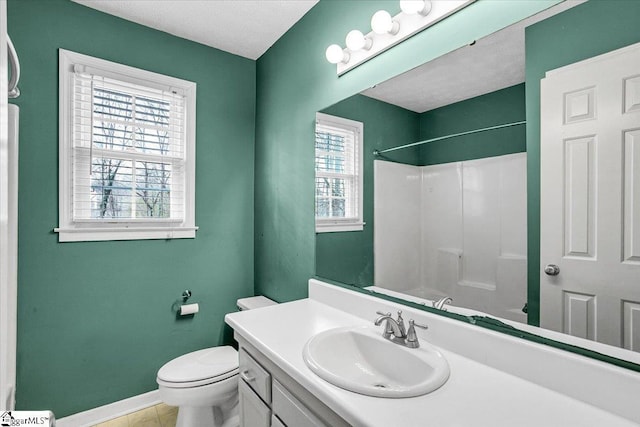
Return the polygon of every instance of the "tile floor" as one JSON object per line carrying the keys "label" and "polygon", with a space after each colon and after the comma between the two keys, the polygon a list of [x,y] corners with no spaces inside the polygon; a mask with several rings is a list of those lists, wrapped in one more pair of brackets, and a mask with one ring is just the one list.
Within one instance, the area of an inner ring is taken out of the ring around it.
{"label": "tile floor", "polygon": [[92,427],[175,427],[176,423],[178,408],[163,404],[159,404],[148,408],[119,417],[97,425]]}

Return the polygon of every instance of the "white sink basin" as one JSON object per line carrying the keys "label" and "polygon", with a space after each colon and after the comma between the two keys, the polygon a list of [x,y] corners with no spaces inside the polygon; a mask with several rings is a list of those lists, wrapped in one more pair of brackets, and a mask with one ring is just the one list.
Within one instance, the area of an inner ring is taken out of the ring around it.
{"label": "white sink basin", "polygon": [[441,353],[434,347],[422,340],[418,349],[410,349],[382,338],[382,329],[364,326],[331,329],[315,335],[307,342],[303,351],[303,357],[308,367],[321,378],[334,385],[353,392],[376,397],[400,398],[413,397],[432,392],[444,384],[449,376],[449,365]]}

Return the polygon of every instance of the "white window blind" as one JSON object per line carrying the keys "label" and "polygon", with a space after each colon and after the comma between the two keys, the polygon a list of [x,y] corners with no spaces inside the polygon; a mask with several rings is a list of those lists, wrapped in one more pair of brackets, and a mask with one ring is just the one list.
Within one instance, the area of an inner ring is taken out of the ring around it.
{"label": "white window blind", "polygon": [[120,220],[165,220],[183,221],[184,215],[185,179],[184,175],[185,153],[184,97],[165,90],[158,90],[80,71],[74,73],[73,102],[73,217],[74,221],[95,220],[115,221]]}
{"label": "white window blind", "polygon": [[317,231],[349,231],[362,229],[362,123],[318,113],[317,118],[315,136],[315,204],[316,226]]}
{"label": "white window blind", "polygon": [[60,225],[56,230],[60,241],[115,240],[195,237],[195,88],[194,83],[60,49]]}

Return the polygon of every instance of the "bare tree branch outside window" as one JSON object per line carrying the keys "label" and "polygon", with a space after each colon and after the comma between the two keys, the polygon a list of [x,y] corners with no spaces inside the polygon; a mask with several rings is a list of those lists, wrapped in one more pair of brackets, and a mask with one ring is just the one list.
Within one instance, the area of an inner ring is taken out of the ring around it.
{"label": "bare tree branch outside window", "polygon": [[145,160],[143,155],[149,155],[156,159],[170,155],[170,136],[169,131],[170,103],[164,101],[132,95],[114,90],[101,88],[94,88],[93,150],[91,172],[91,186],[92,218],[131,218],[135,217],[152,218],[170,218],[171,182],[172,170],[171,163],[157,160]]}

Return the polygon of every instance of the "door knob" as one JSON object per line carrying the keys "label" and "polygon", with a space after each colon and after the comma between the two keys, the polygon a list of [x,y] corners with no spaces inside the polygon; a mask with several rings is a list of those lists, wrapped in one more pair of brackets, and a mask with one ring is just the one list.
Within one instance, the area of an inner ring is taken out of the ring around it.
{"label": "door knob", "polygon": [[545,274],[546,274],[550,276],[555,276],[559,274],[560,272],[560,267],[554,264],[547,264],[544,269]]}

